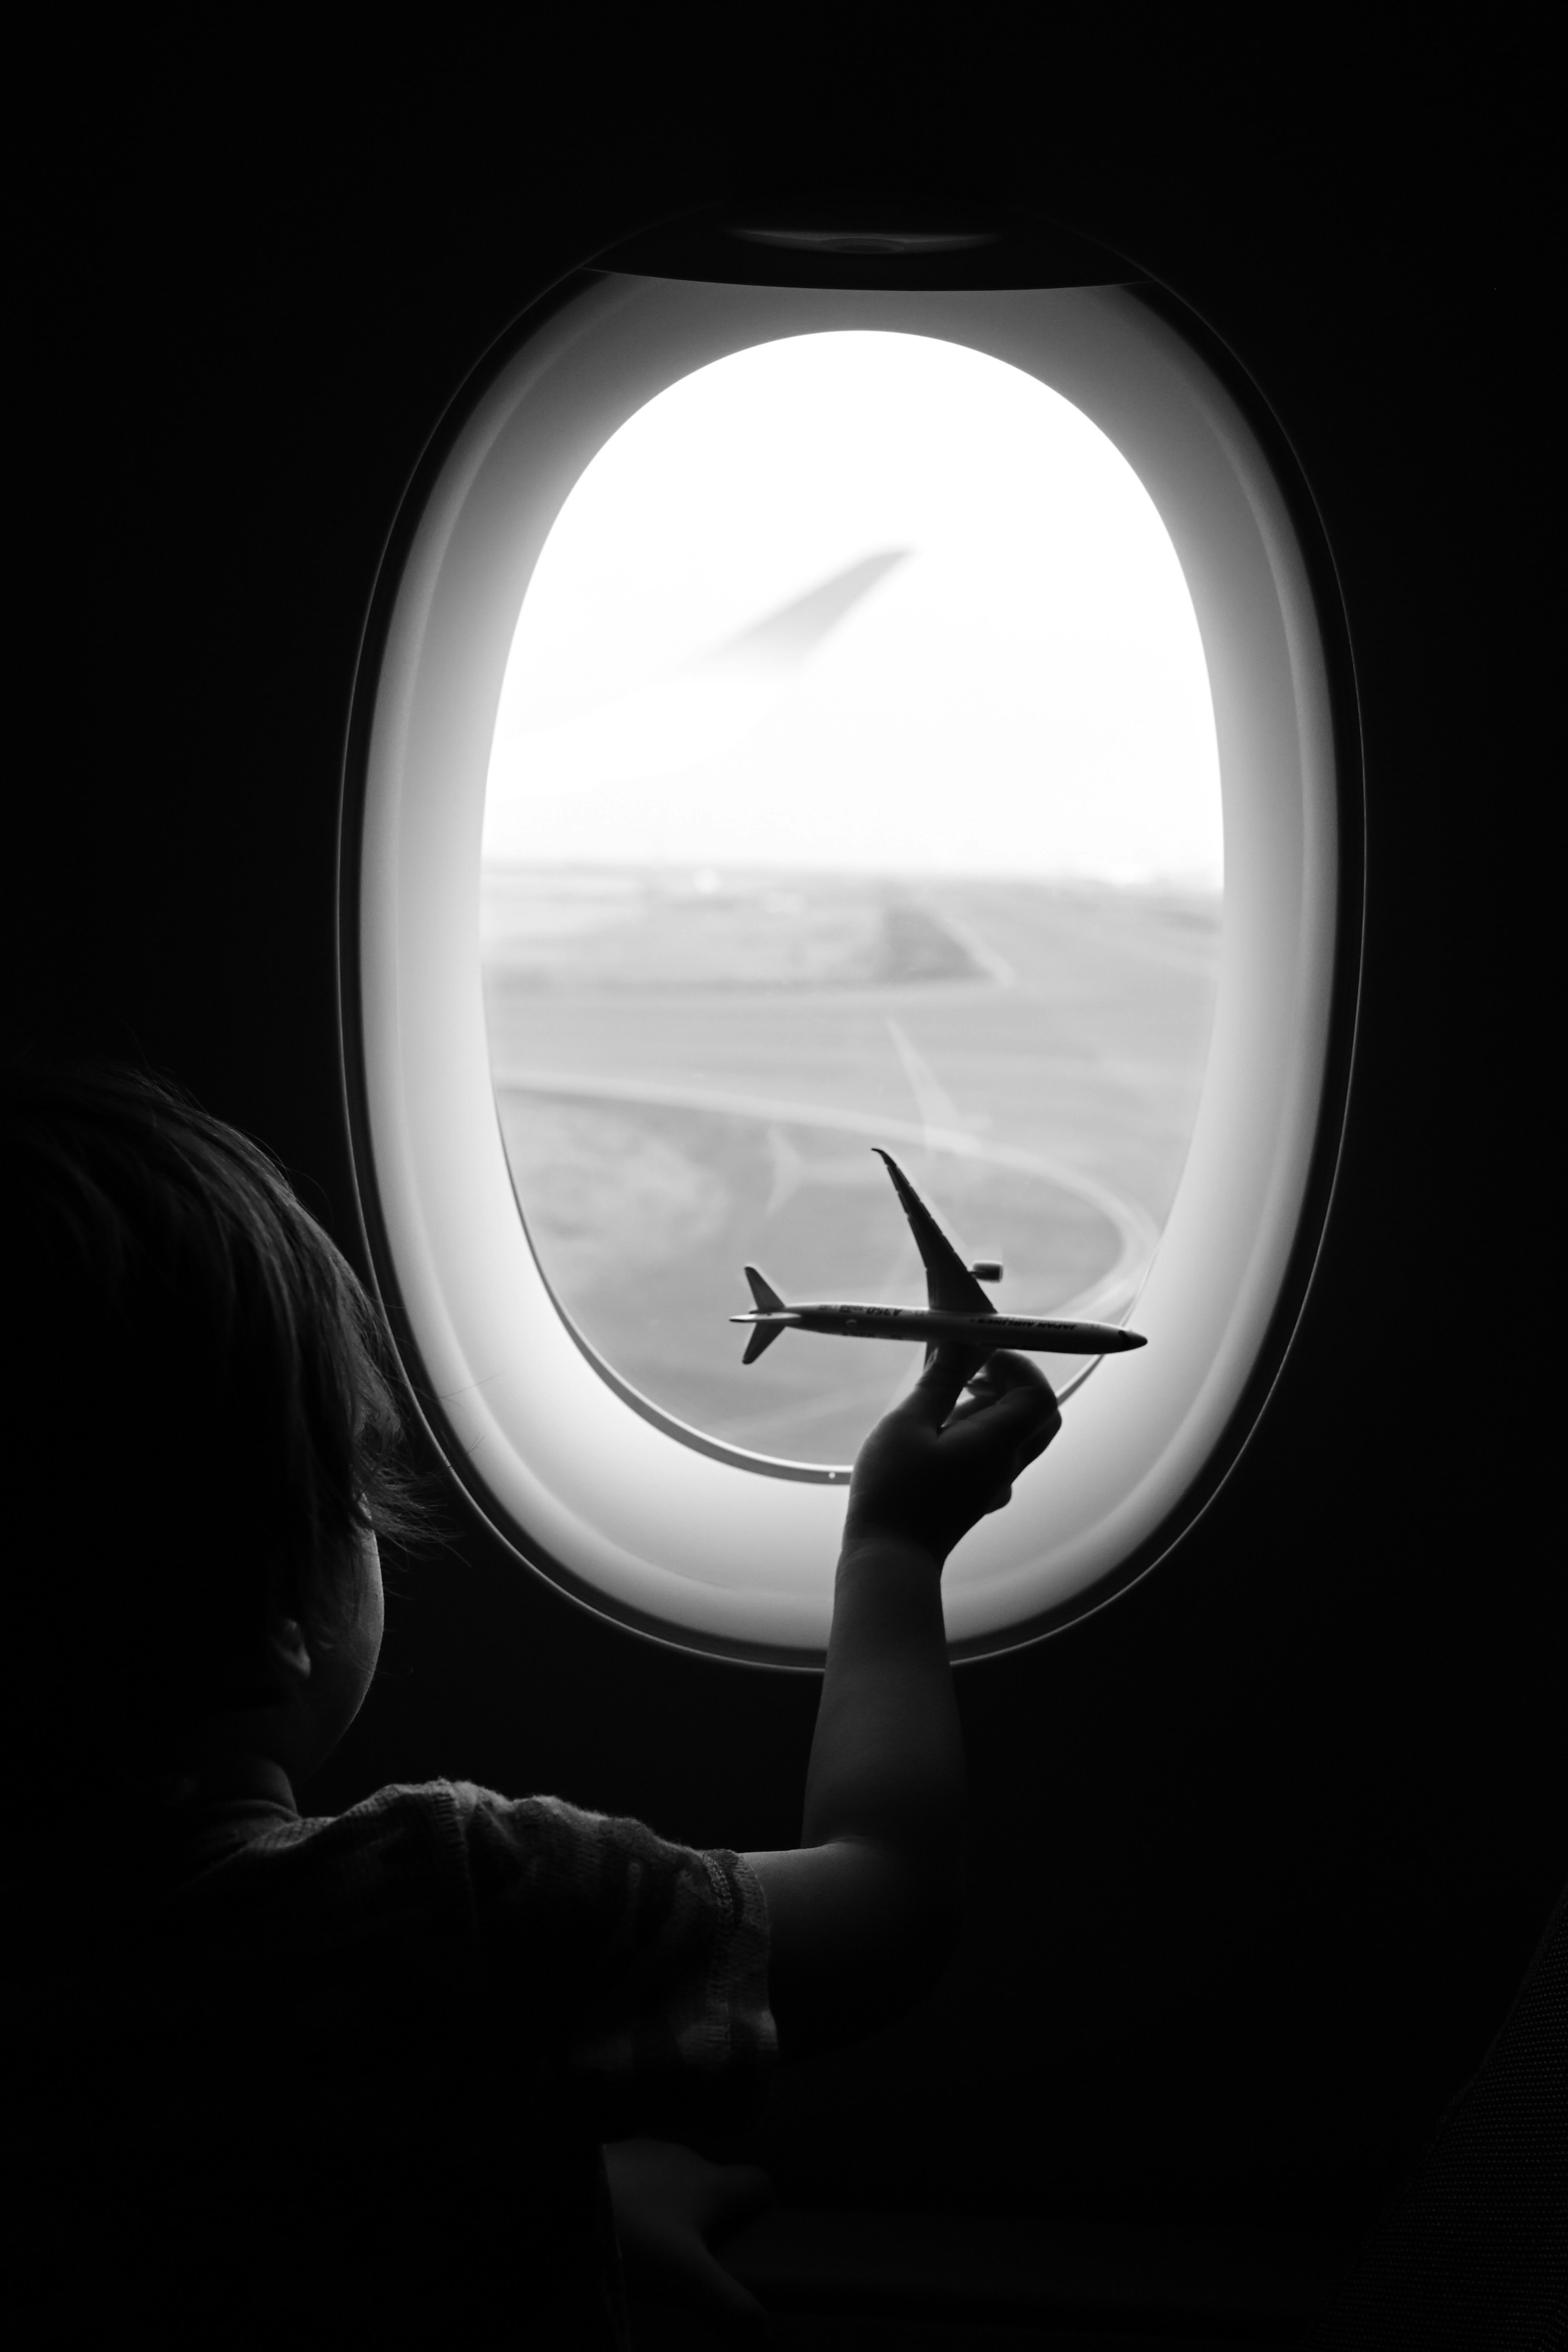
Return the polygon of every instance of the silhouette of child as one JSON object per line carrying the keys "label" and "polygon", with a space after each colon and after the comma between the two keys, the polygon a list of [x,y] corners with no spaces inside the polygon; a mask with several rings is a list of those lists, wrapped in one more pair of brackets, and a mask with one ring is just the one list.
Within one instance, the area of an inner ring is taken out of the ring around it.
{"label": "silhouette of child", "polygon": [[754,2116],[774,2064],[877,2029],[921,1994],[945,1966],[961,1913],[963,1763],[940,1596],[943,1559],[1060,1427],[1052,1392],[1031,1364],[1002,1356],[961,1402],[974,1356],[944,1349],[864,1444],[851,1485],[799,1846],[775,1853],[700,1852],[550,1797],[514,1799],[458,1780],[388,1787],[336,1818],[301,1816],[296,1795],[351,1727],[375,1671],[384,1610],[377,1538],[416,1545],[437,1523],[403,1457],[399,1374],[376,1309],[265,1152],[162,1081],[112,1067],[11,1074],[0,1177],[12,1262],[7,1324],[19,1394],[8,1427],[7,1849],[16,1914],[5,1965],[7,2340],[174,2345],[625,2345],[623,2269],[741,2333],[763,2317],[706,2240],[769,2194],[754,2169],[711,2165],[681,2143]]}

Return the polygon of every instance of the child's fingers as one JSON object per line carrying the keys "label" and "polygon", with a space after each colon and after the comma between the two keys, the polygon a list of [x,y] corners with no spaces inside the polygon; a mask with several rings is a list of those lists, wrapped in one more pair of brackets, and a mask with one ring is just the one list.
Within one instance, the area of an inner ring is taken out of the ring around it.
{"label": "child's fingers", "polygon": [[923,1368],[905,1403],[905,1408],[932,1428],[940,1428],[952,1414],[966,1385],[976,1373],[979,1351],[958,1343],[940,1344]]}
{"label": "child's fingers", "polygon": [[1024,1443],[1020,1449],[1020,1467],[1026,1466],[1040,1456],[1054,1438],[1060,1427],[1059,1412],[1050,1423]]}
{"label": "child's fingers", "polygon": [[1043,1393],[1055,1402],[1055,1393],[1043,1370],[1033,1358],[1015,1350],[998,1350],[991,1355],[970,1386],[993,1396],[1021,1391]]}
{"label": "child's fingers", "polygon": [[1042,1382],[1009,1391],[969,1413],[956,1412],[943,1434],[943,1444],[955,1460],[973,1461],[976,1466],[994,1463],[1004,1475],[1015,1475],[1043,1452],[1060,1427],[1059,1410],[1047,1384]]}
{"label": "child's fingers", "polygon": [[[895,1528],[947,1549],[985,1512],[1005,1507],[1016,1476],[1045,1447],[1061,1425],[1055,1395],[1037,1367],[1011,1354],[994,1354],[982,1378],[980,1351],[957,1341],[937,1349],[906,1397],[879,1424],[858,1456],[846,1521],[847,1534],[858,1536],[874,1528]],[[960,1402],[965,1385],[973,1391]]]}
{"label": "child's fingers", "polygon": [[972,1384],[972,1394],[952,1416],[951,1426],[984,1427],[1000,1436],[1005,1432],[1016,1432],[1020,1440],[1038,1431],[1052,1429],[1060,1418],[1058,1401],[1047,1381],[1030,1366],[1021,1381],[1011,1370],[1013,1360],[998,1359],[1000,1376],[994,1378],[989,1365],[984,1381]]}
{"label": "child's fingers", "polygon": [[967,1392],[951,1417],[954,1423],[970,1417],[979,1411],[991,1409],[1002,1396],[1018,1390],[1049,1398],[1055,1402],[1054,1392],[1042,1370],[1033,1360],[1016,1351],[994,1351],[966,1384]]}

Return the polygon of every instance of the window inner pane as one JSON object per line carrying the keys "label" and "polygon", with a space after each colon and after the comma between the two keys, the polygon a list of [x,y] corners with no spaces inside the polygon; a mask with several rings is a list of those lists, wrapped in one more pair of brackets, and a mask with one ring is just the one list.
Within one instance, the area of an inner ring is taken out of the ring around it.
{"label": "window inner pane", "polygon": [[[959,344],[869,332],[803,336],[732,355],[670,387],[608,442],[566,500],[519,618],[490,764],[483,871],[483,963],[492,1077],[514,1188],[542,1270],[569,1320],[623,1379],[675,1418],[752,1452],[839,1465],[921,1360],[918,1347],[792,1333],[742,1369],[743,1260],[758,1264],[785,1297],[923,1302],[923,1272],[872,1142],[893,1150],[966,1255],[1004,1260],[999,1308],[1126,1319],[1175,1194],[1198,1103],[1215,989],[1222,879],[1219,788],[1208,684],[1190,598],[1159,515],[1124,459],[1084,415],[1032,377]],[[1058,1384],[1082,1367],[1044,1359]]]}

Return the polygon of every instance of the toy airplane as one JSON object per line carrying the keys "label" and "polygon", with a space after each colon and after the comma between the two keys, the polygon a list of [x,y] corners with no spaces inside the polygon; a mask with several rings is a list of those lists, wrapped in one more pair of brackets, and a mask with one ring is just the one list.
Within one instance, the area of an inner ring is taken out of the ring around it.
{"label": "toy airplane", "polygon": [[925,1308],[833,1302],[786,1304],[754,1265],[743,1268],[756,1304],[752,1312],[730,1317],[731,1322],[752,1327],[742,1361],[752,1363],[786,1328],[835,1335],[925,1341],[928,1362],[937,1345],[946,1342],[971,1346],[982,1359],[999,1349],[1095,1357],[1144,1346],[1144,1337],[1113,1325],[997,1314],[979,1280],[999,1280],[1004,1270],[999,1264],[981,1260],[967,1268],[898,1165],[887,1152],[875,1147],[886,1164],[928,1272],[928,1304]]}

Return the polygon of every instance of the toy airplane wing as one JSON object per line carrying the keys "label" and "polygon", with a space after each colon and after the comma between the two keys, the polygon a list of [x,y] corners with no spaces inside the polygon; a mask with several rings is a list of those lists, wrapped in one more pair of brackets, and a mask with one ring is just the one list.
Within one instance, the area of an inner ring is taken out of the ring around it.
{"label": "toy airplane wing", "polygon": [[988,1314],[994,1312],[993,1304],[891,1156],[879,1147],[872,1147],[884,1160],[908,1219],[927,1272],[928,1303],[931,1308],[948,1312]]}

